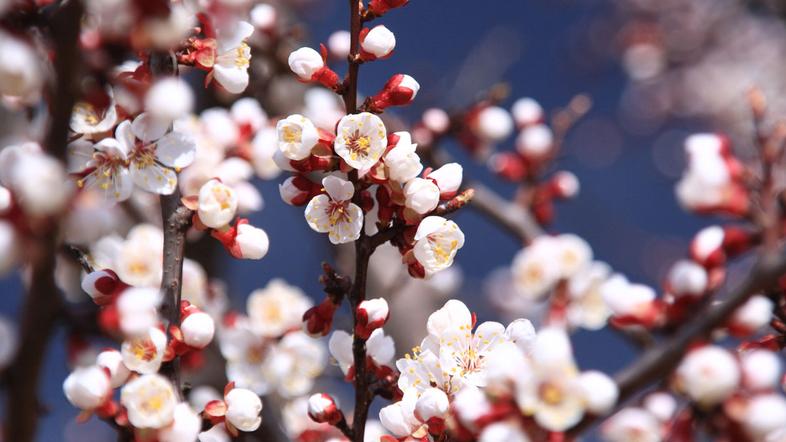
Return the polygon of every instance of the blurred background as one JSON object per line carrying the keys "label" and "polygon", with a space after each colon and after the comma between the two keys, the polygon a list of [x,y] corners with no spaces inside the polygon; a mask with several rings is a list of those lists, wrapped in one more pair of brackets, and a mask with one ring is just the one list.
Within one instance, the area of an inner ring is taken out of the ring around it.
{"label": "blurred background", "polygon": [[[687,134],[703,130],[728,131],[741,155],[749,148],[750,120],[745,94],[752,85],[763,89],[774,119],[786,115],[786,35],[777,3],[724,0],[619,0],[478,2],[470,0],[411,0],[410,4],[380,20],[397,35],[396,51],[389,60],[361,67],[361,93],[373,94],[392,73],[408,73],[418,80],[422,88],[413,106],[397,112],[403,121],[417,121],[425,108],[461,109],[497,83],[506,82],[511,92],[503,107],[526,95],[539,101],[547,111],[564,106],[577,94],[586,94],[594,102],[590,111],[570,132],[557,167],[577,174],[582,186],[578,198],[560,205],[551,231],[576,233],[591,243],[596,257],[633,280],[657,287],[671,262],[685,255],[691,234],[713,221],[690,216],[679,208],[672,189],[683,167],[682,142]],[[277,192],[280,179],[256,183],[263,195],[266,207],[252,217],[252,223],[265,229],[271,238],[270,254],[260,262],[220,259],[212,270],[225,279],[233,307],[243,311],[247,294],[279,276],[319,300],[323,296],[318,279],[321,261],[340,262],[342,254],[331,247],[325,236],[311,231],[303,220],[302,209],[284,205]],[[509,265],[522,244],[477,213],[464,209],[455,218],[468,238],[457,259],[463,281],[456,295],[483,319],[511,319],[492,306],[486,293],[489,276]],[[39,441],[111,440],[113,432],[95,419],[79,429],[73,420],[79,411],[69,406],[62,394],[62,382],[67,374],[65,336],[61,331],[50,346],[41,392],[47,407],[39,435]],[[574,343],[579,366],[613,372],[630,361],[635,352],[613,332],[580,332],[576,333]],[[303,38],[311,46],[326,41],[332,32],[348,27],[345,1],[323,0],[295,4],[308,32]],[[433,310],[407,308],[406,287],[393,304],[392,323],[413,324],[407,332],[395,332],[399,357],[424,334],[426,316]],[[514,187],[495,178],[482,162],[477,162],[450,143],[446,147],[464,167],[465,176],[481,180],[501,194],[512,198]],[[22,290],[18,274],[2,280],[0,312],[12,319],[18,314]],[[327,376],[324,388],[340,392],[344,384]],[[395,278],[395,268],[384,267],[377,276]],[[338,328],[348,324],[347,312],[336,320]],[[447,299],[435,292],[434,309]],[[498,146],[502,150],[513,149],[511,140]],[[342,403],[352,403],[346,390]],[[334,65],[341,75],[344,65]]]}

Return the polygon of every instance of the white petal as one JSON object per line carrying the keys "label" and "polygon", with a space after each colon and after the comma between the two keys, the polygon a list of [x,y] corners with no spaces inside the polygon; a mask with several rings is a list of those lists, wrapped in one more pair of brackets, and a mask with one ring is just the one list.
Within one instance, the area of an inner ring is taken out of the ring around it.
{"label": "white petal", "polygon": [[156,144],[156,156],[159,161],[166,166],[177,168],[182,168],[191,164],[194,160],[196,152],[196,146],[192,137],[184,133],[178,132],[170,132],[161,138]]}
{"label": "white petal", "polygon": [[146,113],[142,113],[135,119],[131,125],[131,129],[135,137],[141,140],[145,143],[148,143],[159,139],[167,132],[169,124],[154,118],[150,115]]}
{"label": "white petal", "polygon": [[139,168],[136,162],[132,162],[131,167],[131,175],[135,184],[145,190],[154,193],[166,195],[171,194],[174,190],[177,184],[177,176],[173,170],[154,164],[143,168]]}
{"label": "white petal", "polygon": [[93,143],[84,139],[78,139],[68,145],[67,150],[68,169],[66,170],[70,173],[79,173],[92,166],[93,153],[94,153]]}
{"label": "white petal", "polygon": [[234,64],[226,66],[221,64],[216,64],[213,69],[214,79],[225,89],[229,92],[235,94],[242,93],[248,85],[249,81],[249,76],[247,68],[236,67]]}
{"label": "white petal", "polygon": [[350,200],[354,193],[354,185],[350,182],[331,175],[324,178],[322,181],[323,186],[330,197],[335,201],[343,201]]}

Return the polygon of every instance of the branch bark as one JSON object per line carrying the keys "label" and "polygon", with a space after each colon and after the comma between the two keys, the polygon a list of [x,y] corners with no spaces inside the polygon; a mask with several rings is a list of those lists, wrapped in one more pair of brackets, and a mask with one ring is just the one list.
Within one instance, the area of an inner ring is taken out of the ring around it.
{"label": "branch bark", "polygon": [[[191,224],[191,220],[193,212],[182,204],[180,190],[176,185],[174,192],[169,195],[161,195],[160,200],[164,239],[163,244],[163,255],[161,288],[163,298],[163,302],[160,308],[160,313],[166,320],[168,326],[180,324],[180,307],[182,287],[182,273],[185,250],[186,233]],[[173,54],[163,53],[151,53],[149,61],[151,70],[154,76],[163,75],[177,75],[177,62]],[[172,361],[163,365],[160,372],[169,378],[175,387],[178,396],[182,399],[182,386],[180,376],[179,357],[176,356]],[[169,330],[167,326],[167,335],[170,340]]]}
{"label": "branch bark", "polygon": [[[55,259],[58,250],[57,241],[57,224],[53,223],[41,234],[31,239],[30,250],[31,272],[29,285],[22,308],[20,327],[20,344],[13,363],[7,374],[8,388],[7,395],[5,440],[23,442],[32,441],[35,437],[38,418],[42,408],[38,398],[39,380],[47,349],[62,310],[62,301],[54,279]],[[44,146],[49,153],[61,161],[65,160],[68,130],[72,110],[77,98],[75,81],[78,67],[78,39],[83,8],[80,0],[68,1],[54,13],[50,23],[53,40],[55,81],[50,90],[50,119],[48,131],[44,140]]]}
{"label": "branch bark", "polygon": [[[765,255],[756,263],[745,280],[729,292],[720,304],[708,305],[696,315],[695,319],[687,323],[675,333],[673,337],[645,352],[633,363],[614,376],[619,389],[618,408],[638,392],[669,375],[678,364],[692,343],[707,336],[715,329],[723,325],[730,316],[753,295],[776,284],[779,278],[786,273],[786,251],[781,250],[780,255]],[[568,432],[569,436],[577,436],[597,422],[602,416],[589,416]]]}

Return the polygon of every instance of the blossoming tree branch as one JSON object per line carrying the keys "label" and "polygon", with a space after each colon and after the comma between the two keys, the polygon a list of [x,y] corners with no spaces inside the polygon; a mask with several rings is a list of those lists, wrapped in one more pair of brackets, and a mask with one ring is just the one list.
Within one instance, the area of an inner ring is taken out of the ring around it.
{"label": "blossoming tree branch", "polygon": [[[360,78],[364,64],[394,65],[396,36],[384,23],[388,14],[408,15],[407,0],[348,0],[345,26],[317,48],[303,45],[296,3],[247,0],[42,0],[0,3],[0,90],[3,108],[13,114],[0,154],[0,273],[21,269],[24,290],[18,327],[0,320],[0,377],[6,400],[0,440],[36,441],[49,397],[39,395],[47,351],[63,328],[69,373],[62,381],[64,397],[78,410],[77,421],[100,420],[122,441],[157,442],[256,440],[335,441],[573,441],[591,431],[606,441],[687,441],[705,438],[727,441],[774,442],[786,440],[786,398],[783,394],[782,350],[786,345],[786,253],[783,249],[783,125],[768,125],[766,96],[754,89],[747,97],[755,133],[756,154],[741,160],[728,137],[718,133],[696,133],[685,140],[687,167],[675,190],[680,206],[697,215],[724,215],[729,222],[700,230],[658,289],[632,281],[593,257],[592,247],[578,235],[554,230],[555,203],[577,196],[581,184],[573,173],[556,168],[567,132],[590,109],[590,98],[580,95],[550,116],[534,98],[520,98],[505,110],[508,89],[496,86],[462,109],[429,108],[408,127],[395,109],[415,103],[421,85],[412,76],[397,72],[380,85]],[[271,247],[287,247],[249,221],[264,205],[254,180],[277,180],[282,201],[303,211],[303,223],[353,259],[306,270],[324,287],[316,298],[278,277],[247,295],[245,311],[234,310],[214,259],[263,260]],[[454,260],[466,241],[483,241],[449,218],[474,208],[523,246],[499,277],[493,277],[489,303],[509,316],[506,322],[482,321],[459,299],[447,299],[425,319],[415,347],[404,353],[393,341],[409,325],[392,312],[407,293],[407,308],[418,309],[429,291],[452,297],[460,279]],[[642,352],[617,374],[582,368],[573,353],[572,333],[607,328],[632,341]],[[443,146],[452,142],[518,189],[511,200],[468,177]],[[374,279],[401,269],[388,290],[380,290]],[[729,266],[746,258],[752,263],[741,278]]]}

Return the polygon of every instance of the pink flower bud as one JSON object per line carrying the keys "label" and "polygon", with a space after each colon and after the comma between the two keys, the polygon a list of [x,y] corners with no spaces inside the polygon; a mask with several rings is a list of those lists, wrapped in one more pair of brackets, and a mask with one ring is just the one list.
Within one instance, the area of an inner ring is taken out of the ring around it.
{"label": "pink flower bud", "polygon": [[65,395],[69,402],[76,407],[85,410],[91,410],[100,406],[108,399],[111,392],[110,381],[109,377],[105,370],[97,366],[78,368],[68,376],[64,382],[63,387]]}
{"label": "pink flower bud", "polygon": [[423,112],[422,121],[423,125],[429,130],[437,134],[441,134],[447,131],[450,126],[450,117],[444,110],[437,108],[430,108]]}
{"label": "pink flower bud", "polygon": [[566,199],[575,197],[578,193],[580,188],[580,184],[578,179],[573,173],[566,171],[560,171],[555,173],[550,182],[553,197]]}
{"label": "pink flower bud", "polygon": [[324,61],[321,55],[314,49],[307,47],[302,47],[289,54],[288,63],[291,70],[303,81],[311,81],[313,76],[320,70],[325,67]]}
{"label": "pink flower bud", "polygon": [[330,298],[326,298],[322,303],[307,310],[303,315],[304,331],[313,337],[325,336],[330,332],[335,311],[338,307]]}
{"label": "pink flower bud", "polygon": [[368,339],[372,331],[383,326],[389,317],[389,309],[387,301],[382,298],[374,298],[376,299],[364,300],[358,305],[356,314],[357,320],[355,331],[356,335],[364,339]]}
{"label": "pink flower bud", "polygon": [[709,280],[706,270],[701,266],[692,261],[684,260],[680,260],[673,265],[670,270],[667,278],[668,290],[677,297],[686,296],[698,297],[704,294],[708,286]]}
{"label": "pink flower bud", "polygon": [[441,390],[433,387],[424,390],[417,400],[415,408],[415,416],[421,421],[429,424],[429,429],[433,432],[432,423],[436,424],[444,419],[449,409],[449,401],[447,395]]}
{"label": "pink flower bud", "polygon": [[708,406],[718,404],[731,395],[736,389],[740,380],[740,370],[737,360],[726,350],[717,346],[706,346],[691,351],[680,364],[676,371],[677,382],[680,390],[684,391],[686,395],[701,405]]}
{"label": "pink flower bud", "polygon": [[282,200],[288,204],[295,206],[301,206],[307,204],[313,195],[315,185],[307,177],[300,175],[296,175],[288,178],[281,184],[279,186],[279,190]]}
{"label": "pink flower bud", "polygon": [[349,55],[350,49],[350,33],[344,29],[333,33],[329,36],[327,46],[332,56],[338,58],[345,58]]}
{"label": "pink flower bud", "polygon": [[277,13],[275,7],[269,4],[261,3],[263,4],[258,4],[251,9],[250,13],[251,23],[258,29],[265,31],[269,31],[274,30],[277,20]]}
{"label": "pink flower bud", "polygon": [[431,180],[420,178],[414,178],[405,185],[404,190],[406,207],[411,209],[421,215],[427,214],[436,208],[439,202],[440,196],[440,188]]}
{"label": "pink flower bud", "polygon": [[541,161],[551,153],[554,143],[553,134],[550,128],[542,124],[526,127],[524,127],[516,138],[516,149],[520,154],[531,161]]}
{"label": "pink flower bud", "polygon": [[361,33],[360,45],[368,60],[372,60],[385,57],[391,54],[395,47],[396,43],[395,35],[387,28],[383,25],[378,25],[364,33]]}
{"label": "pink flower bud", "polygon": [[761,295],[757,295],[751,297],[748,301],[737,309],[730,319],[729,324],[729,329],[734,335],[741,336],[747,336],[756,332],[768,324],[772,318],[773,302],[765,296]]}
{"label": "pink flower bud", "polygon": [[510,135],[513,129],[513,121],[509,113],[505,110],[496,106],[489,106],[480,110],[474,117],[475,119],[472,126],[477,136],[482,139],[487,141],[494,142],[502,141]]}
{"label": "pink flower bud", "polygon": [[198,311],[187,315],[181,322],[181,329],[183,337],[183,341],[189,346],[197,349],[201,349],[205,347],[212,341],[215,330],[214,320],[206,313]]}
{"label": "pink flower bud", "polygon": [[117,388],[124,384],[130,375],[130,370],[124,365],[122,355],[119,351],[112,349],[99,353],[96,359],[96,364],[107,371],[110,377],[111,388]]}
{"label": "pink flower bud", "polygon": [[450,163],[443,166],[427,175],[427,177],[435,182],[440,191],[440,199],[448,199],[454,197],[461,184],[463,176],[463,167],[457,163]]}
{"label": "pink flower bud", "polygon": [[201,222],[208,227],[213,228],[222,228],[231,222],[237,212],[238,204],[238,197],[234,190],[217,179],[211,179],[204,184],[200,189],[198,199],[198,215]]}
{"label": "pink flower bud", "polygon": [[522,127],[537,124],[543,121],[544,113],[542,106],[535,100],[531,98],[525,97],[526,98],[521,98],[514,102],[511,111],[515,122],[518,127]]}
{"label": "pink flower bud", "polygon": [[225,395],[224,401],[226,404],[226,421],[239,430],[246,432],[255,431],[261,425],[261,419],[260,415],[262,408],[262,403],[260,399],[256,394],[249,390],[241,388],[234,388]]}
{"label": "pink flower bud", "polygon": [[107,269],[103,269],[92,272],[85,276],[81,283],[81,288],[99,305],[104,305],[109,302],[118,289],[125,286],[119,279],[114,271]]}
{"label": "pink flower bud", "polygon": [[371,0],[369,3],[369,10],[375,14],[375,15],[380,16],[392,9],[404,6],[410,1],[408,0]]}
{"label": "pink flower bud", "polygon": [[267,234],[261,229],[249,225],[247,219],[242,218],[237,220],[236,225],[226,230],[212,230],[211,235],[222,243],[229,253],[236,258],[243,259],[260,259],[266,255],[269,247],[269,240]]}
{"label": "pink flower bud", "polygon": [[377,110],[383,110],[388,107],[393,106],[401,106],[406,105],[412,102],[416,96],[420,87],[418,82],[411,76],[404,74],[396,74],[390,78],[381,91],[376,95],[371,98],[371,107]]}
{"label": "pink flower bud", "polygon": [[268,236],[264,230],[255,227],[248,224],[242,224],[237,227],[237,235],[235,239],[240,255],[239,257],[243,259],[261,259],[267,254],[269,247],[269,240]]}
{"label": "pink flower bud", "polygon": [[755,391],[769,390],[775,388],[781,376],[782,369],[780,359],[774,351],[759,349],[743,353],[741,361],[743,376],[743,384],[748,388]]}
{"label": "pink flower bud", "polygon": [[309,397],[308,402],[308,414],[311,419],[318,423],[327,423],[334,425],[343,419],[343,414],[338,408],[334,400],[330,395],[322,393],[318,393]]}

